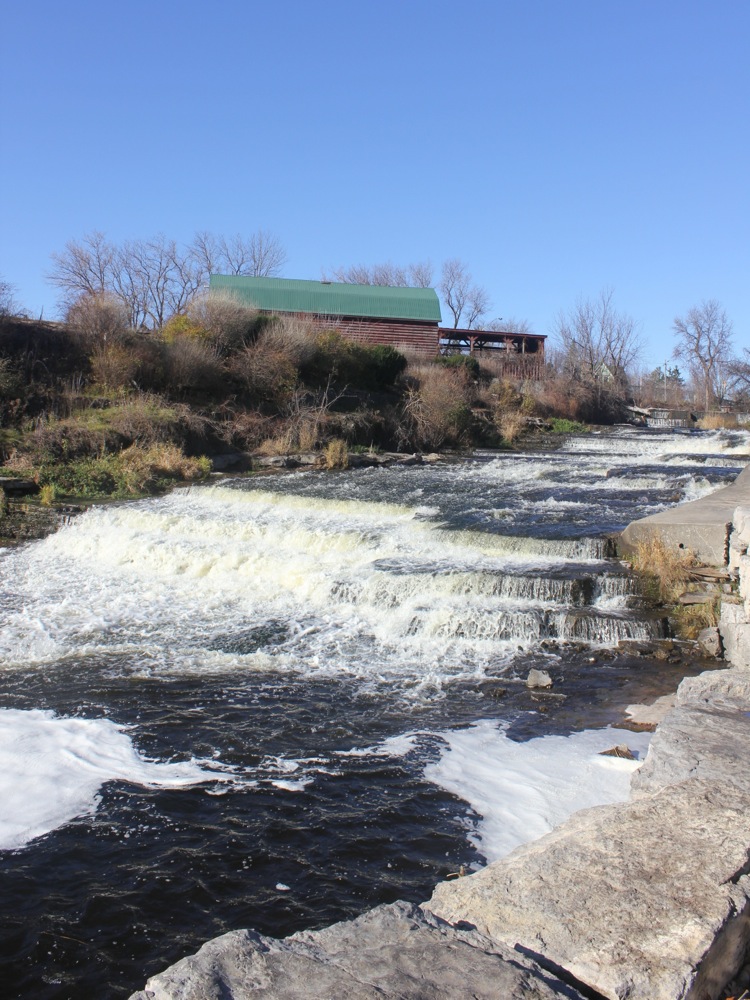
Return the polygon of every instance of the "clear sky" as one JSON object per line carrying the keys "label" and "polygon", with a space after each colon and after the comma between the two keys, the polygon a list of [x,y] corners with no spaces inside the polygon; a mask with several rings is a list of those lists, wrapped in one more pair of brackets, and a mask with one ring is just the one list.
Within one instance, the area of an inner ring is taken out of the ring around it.
{"label": "clear sky", "polygon": [[527,319],[536,333],[553,333],[556,314],[607,286],[614,287],[616,306],[640,322],[648,363],[663,363],[672,351],[672,318],[705,298],[719,299],[734,322],[736,347],[750,347],[750,3],[746,0],[542,0],[355,2],[140,0],[112,4],[91,0],[3,0],[0,45],[0,276],[16,286],[18,301],[35,315],[56,316],[57,292],[45,281],[51,254],[96,228],[114,242],[163,234],[183,242],[202,229],[229,236],[268,228],[287,248],[286,276],[320,279],[322,269],[357,263],[463,260],[492,297],[492,317]]}

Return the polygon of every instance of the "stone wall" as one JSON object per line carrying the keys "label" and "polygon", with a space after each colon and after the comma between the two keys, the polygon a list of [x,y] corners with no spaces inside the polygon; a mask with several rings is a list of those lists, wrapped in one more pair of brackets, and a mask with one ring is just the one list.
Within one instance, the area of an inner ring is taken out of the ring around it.
{"label": "stone wall", "polygon": [[739,668],[750,669],[750,553],[750,505],[740,505],[735,509],[732,521],[732,527],[729,539],[729,569],[738,573],[738,594],[734,600],[724,599],[722,603],[720,629],[726,659]]}

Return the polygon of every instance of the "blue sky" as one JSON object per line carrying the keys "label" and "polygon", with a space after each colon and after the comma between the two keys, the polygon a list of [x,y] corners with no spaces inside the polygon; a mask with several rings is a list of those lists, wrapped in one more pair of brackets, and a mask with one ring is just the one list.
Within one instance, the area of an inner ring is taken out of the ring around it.
{"label": "blue sky", "polygon": [[553,334],[556,314],[609,285],[618,307],[638,320],[646,346],[645,363],[660,364],[672,353],[672,319],[706,297],[720,300],[734,323],[736,347],[750,346],[749,238],[750,234],[750,4],[745,0],[630,0],[535,0],[500,2],[254,2],[131,1],[125,4],[4,0],[0,46],[0,191],[0,276],[16,285],[18,300],[33,313],[55,316],[57,292],[45,281],[53,251],[97,228],[115,242],[162,233],[185,242],[199,229],[229,236],[268,228],[284,243],[289,277],[320,278],[322,269],[354,263],[397,262],[461,257],[491,296],[493,317],[527,319],[537,333]]}

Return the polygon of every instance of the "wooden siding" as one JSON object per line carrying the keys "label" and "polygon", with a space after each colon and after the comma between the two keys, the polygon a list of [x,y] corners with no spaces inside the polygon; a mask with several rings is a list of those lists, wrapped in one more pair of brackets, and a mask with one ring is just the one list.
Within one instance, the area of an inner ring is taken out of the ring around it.
{"label": "wooden siding", "polygon": [[520,381],[541,381],[547,378],[547,369],[544,360],[538,355],[524,355],[512,354],[508,356],[502,356],[501,352],[484,351],[475,356],[480,361],[482,368],[498,377],[513,379]]}
{"label": "wooden siding", "polygon": [[322,330],[334,330],[355,341],[372,345],[392,346],[398,349],[433,357],[437,356],[439,344],[437,324],[364,319],[355,317],[328,317],[305,314],[302,318]]}

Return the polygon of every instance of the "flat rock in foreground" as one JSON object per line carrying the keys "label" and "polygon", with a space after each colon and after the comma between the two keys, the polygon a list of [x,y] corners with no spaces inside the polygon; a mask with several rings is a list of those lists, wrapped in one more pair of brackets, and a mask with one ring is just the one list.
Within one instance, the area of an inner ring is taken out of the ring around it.
{"label": "flat rock in foreground", "polygon": [[473,929],[453,928],[409,903],[383,905],[352,921],[343,922],[318,931],[299,933],[281,941],[249,931],[235,931],[207,943],[200,951],[149,980],[144,991],[134,994],[131,1000],[337,1000],[456,1000],[463,997],[479,1000],[582,1000],[580,994],[522,957],[484,939]]}
{"label": "flat rock in foreground", "polygon": [[439,885],[426,907],[450,922],[469,921],[491,939],[548,961],[610,1000],[717,1000],[724,986],[750,958],[750,781],[747,777],[746,756],[750,727],[749,672],[715,671],[682,683],[677,707],[661,724],[640,774],[633,780],[634,799],[621,806],[605,806],[579,812],[556,830],[468,878]]}

